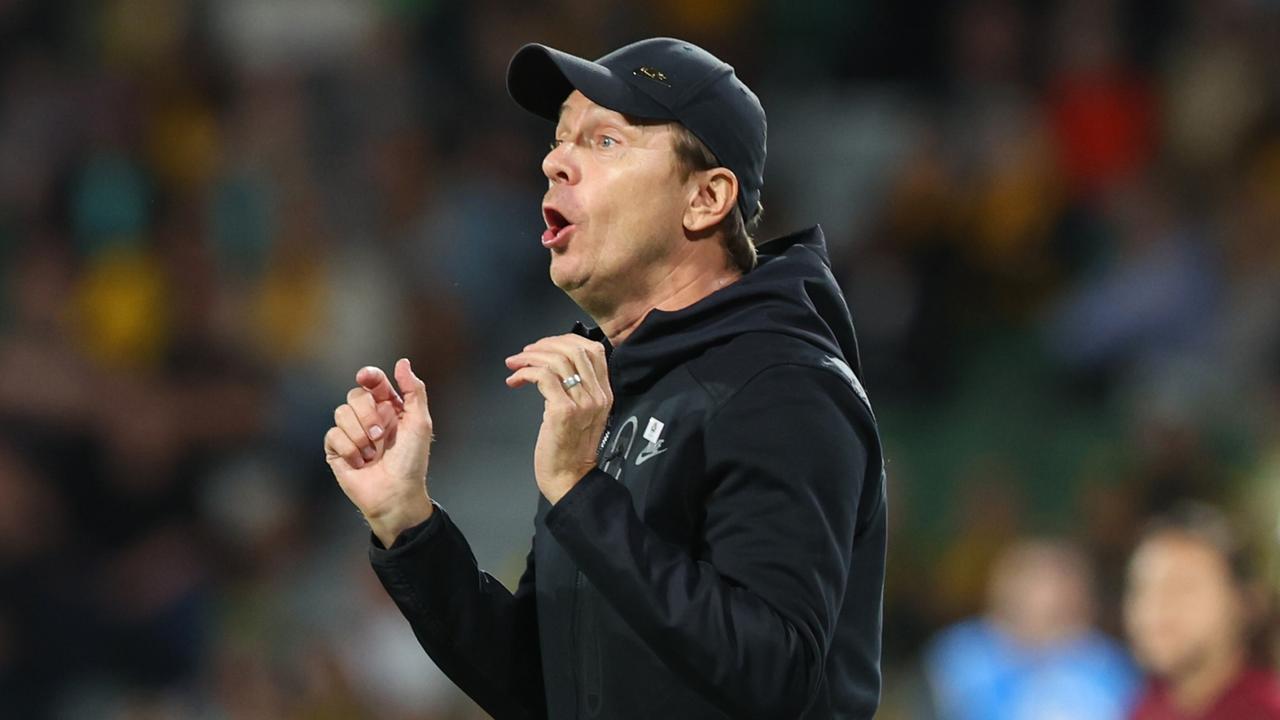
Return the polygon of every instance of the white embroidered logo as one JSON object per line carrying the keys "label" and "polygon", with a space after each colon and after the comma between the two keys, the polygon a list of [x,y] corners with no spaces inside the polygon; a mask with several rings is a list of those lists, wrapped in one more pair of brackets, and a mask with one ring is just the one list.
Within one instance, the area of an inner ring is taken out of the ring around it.
{"label": "white embroidered logo", "polygon": [[668,448],[663,448],[664,441],[660,436],[665,426],[663,422],[655,418],[651,417],[642,436],[648,442],[637,455],[635,463],[638,466],[655,456],[666,452]]}
{"label": "white embroidered logo", "polygon": [[862,385],[848,364],[839,358],[832,356],[827,356],[823,361],[825,365],[834,369],[849,383],[861,400],[869,406],[870,402]]}

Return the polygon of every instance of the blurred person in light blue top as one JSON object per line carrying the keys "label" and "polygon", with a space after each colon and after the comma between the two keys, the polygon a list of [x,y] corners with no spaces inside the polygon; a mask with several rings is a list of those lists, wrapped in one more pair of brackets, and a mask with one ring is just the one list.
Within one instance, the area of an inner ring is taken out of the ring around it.
{"label": "blurred person in light blue top", "polygon": [[1023,540],[1003,552],[994,567],[989,585],[988,608],[983,616],[966,620],[940,632],[925,652],[925,670],[938,720],[1052,720],[1074,718],[1109,720],[1126,717],[1134,699],[1140,677],[1120,644],[1092,627],[1093,609],[1090,566],[1080,552],[1068,543],[1045,540]]}

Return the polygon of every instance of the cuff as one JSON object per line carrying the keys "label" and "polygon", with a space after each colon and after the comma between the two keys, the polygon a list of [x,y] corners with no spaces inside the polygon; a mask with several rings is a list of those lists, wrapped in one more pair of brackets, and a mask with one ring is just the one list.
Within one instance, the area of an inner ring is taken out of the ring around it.
{"label": "cuff", "polygon": [[438,533],[441,523],[440,518],[444,509],[432,499],[433,512],[427,519],[402,531],[397,537],[390,548],[386,548],[381,541],[374,533],[370,532],[370,553],[372,557],[383,557],[390,558],[408,551],[413,547],[427,542]]}
{"label": "cuff", "polygon": [[609,474],[598,468],[589,472],[550,509],[544,519],[545,525],[557,539],[572,528],[584,529],[595,522],[599,522],[599,516],[611,501],[608,496],[620,492],[629,499],[629,491]]}

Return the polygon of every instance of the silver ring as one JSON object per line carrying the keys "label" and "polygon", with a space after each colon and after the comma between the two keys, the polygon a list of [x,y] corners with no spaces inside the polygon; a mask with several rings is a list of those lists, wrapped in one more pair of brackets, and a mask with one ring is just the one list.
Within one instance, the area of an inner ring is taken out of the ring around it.
{"label": "silver ring", "polygon": [[572,388],[582,383],[582,377],[576,373],[571,376],[562,380],[563,387],[567,390]]}

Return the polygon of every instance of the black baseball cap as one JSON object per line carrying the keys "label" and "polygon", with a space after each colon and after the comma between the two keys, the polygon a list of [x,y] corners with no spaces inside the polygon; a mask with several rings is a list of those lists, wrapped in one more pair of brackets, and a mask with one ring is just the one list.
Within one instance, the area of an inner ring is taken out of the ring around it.
{"label": "black baseball cap", "polygon": [[738,205],[745,221],[752,217],[760,197],[766,153],[767,118],[758,97],[735,75],[734,68],[695,44],[672,38],[651,38],[632,43],[591,61],[539,44],[526,44],[515,53],[507,71],[507,88],[512,98],[521,106],[536,115],[557,123],[561,105],[574,89],[601,106],[635,118],[678,121],[704,143],[722,165],[732,171],[739,181]]}

